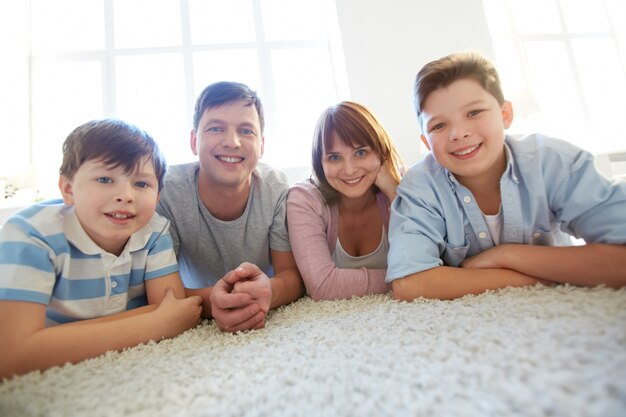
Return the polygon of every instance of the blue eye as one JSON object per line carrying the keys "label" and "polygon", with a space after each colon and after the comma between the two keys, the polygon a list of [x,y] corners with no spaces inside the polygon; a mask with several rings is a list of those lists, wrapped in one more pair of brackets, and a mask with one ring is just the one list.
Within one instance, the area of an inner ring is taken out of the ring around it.
{"label": "blue eye", "polygon": [[332,154],[328,156],[328,160],[332,162],[335,162],[340,160],[342,158],[338,155],[336,154]]}
{"label": "blue eye", "polygon": [[143,181],[139,181],[135,183],[136,186],[140,188],[145,188],[150,186],[147,182]]}
{"label": "blue eye", "polygon": [[468,113],[468,117],[473,117],[478,115],[484,110],[473,110]]}
{"label": "blue eye", "polygon": [[361,148],[356,151],[355,154],[358,157],[362,157],[366,156],[367,152],[365,149]]}
{"label": "blue eye", "polygon": [[100,183],[105,184],[112,183],[112,179],[108,177],[100,177],[95,180],[99,182]]}
{"label": "blue eye", "polygon": [[220,133],[224,130],[220,127],[209,127],[205,130],[208,132],[215,133]]}
{"label": "blue eye", "polygon": [[240,131],[241,134],[246,135],[253,135],[256,133],[252,130],[247,128],[242,128]]}

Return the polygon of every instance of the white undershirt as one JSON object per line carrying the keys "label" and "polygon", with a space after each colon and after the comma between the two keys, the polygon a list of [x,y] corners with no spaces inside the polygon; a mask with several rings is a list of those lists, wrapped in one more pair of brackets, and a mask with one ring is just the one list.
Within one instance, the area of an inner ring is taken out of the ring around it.
{"label": "white undershirt", "polygon": [[356,257],[348,254],[343,248],[338,237],[336,243],[335,250],[332,256],[333,260],[337,268],[356,268],[379,269],[387,269],[387,257],[389,246],[386,229],[383,224],[381,240],[376,250],[368,254]]}
{"label": "white undershirt", "polygon": [[501,236],[503,220],[502,216],[502,212],[501,208],[496,215],[486,215],[483,213],[484,218],[492,239],[494,245],[499,245]]}

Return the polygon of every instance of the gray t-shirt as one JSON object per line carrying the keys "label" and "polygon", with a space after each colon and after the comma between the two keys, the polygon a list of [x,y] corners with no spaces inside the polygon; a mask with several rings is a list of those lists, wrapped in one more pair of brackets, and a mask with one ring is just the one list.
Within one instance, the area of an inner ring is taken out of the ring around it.
{"label": "gray t-shirt", "polygon": [[291,251],[286,224],[286,210],[285,201],[289,185],[285,174],[262,163],[252,172],[252,185],[245,210],[241,217],[232,221],[222,221],[212,216],[200,199],[198,192],[198,162],[169,166],[157,211],[171,221],[170,231],[178,259],[181,277],[187,288],[201,288],[213,285],[228,272],[234,269],[245,261],[254,263],[269,276],[273,275],[270,250]]}

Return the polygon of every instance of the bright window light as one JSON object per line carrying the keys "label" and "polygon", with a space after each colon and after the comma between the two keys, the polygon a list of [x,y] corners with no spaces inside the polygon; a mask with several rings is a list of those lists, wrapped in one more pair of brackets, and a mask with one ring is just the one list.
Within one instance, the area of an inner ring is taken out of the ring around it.
{"label": "bright window light", "polygon": [[12,152],[1,152],[0,177],[10,178],[20,186],[38,190],[41,197],[56,197],[62,143],[71,130],[89,120],[107,117],[121,118],[147,131],[157,140],[170,164],[195,161],[189,142],[195,99],[204,87],[213,82],[226,80],[246,83],[259,93],[266,110],[265,154],[261,160],[284,169],[308,167],[311,138],[317,117],[326,106],[349,97],[334,0],[29,0],[11,0],[0,3],[0,22],[4,36],[0,42],[7,61],[0,81],[8,98],[2,102],[2,120],[6,135],[2,135],[1,147]]}

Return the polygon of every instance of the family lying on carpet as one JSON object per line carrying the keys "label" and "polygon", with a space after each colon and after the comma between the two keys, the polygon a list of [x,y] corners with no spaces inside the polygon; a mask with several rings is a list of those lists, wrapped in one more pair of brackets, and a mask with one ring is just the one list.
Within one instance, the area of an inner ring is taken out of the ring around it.
{"label": "family lying on carpet", "polygon": [[[88,122],[72,131],[64,143],[59,185],[63,199],[34,204],[11,217],[0,231],[0,379],[82,360],[149,341],[172,337],[197,325],[200,318],[212,318],[221,330],[230,332],[263,328],[268,310],[292,302],[307,293],[315,300],[347,298],[391,291],[397,300],[412,300],[419,297],[450,299],[509,286],[564,283],[580,286],[626,286],[626,183],[608,180],[595,170],[592,155],[566,142],[536,134],[519,140],[504,134],[514,118],[512,104],[504,99],[496,69],[478,53],[454,54],[429,63],[420,70],[415,81],[415,105],[424,143],[431,152],[405,173],[401,159],[385,129],[368,109],[354,102],[342,102],[324,111],[316,127],[312,149],[313,177],[290,188],[284,174],[258,162],[264,148],[264,110],[257,95],[242,83],[220,82],[207,86],[197,100],[189,145],[199,161],[168,168],[155,142],[147,133],[123,121],[108,119]],[[585,239],[586,245],[572,247],[570,235]]]}

